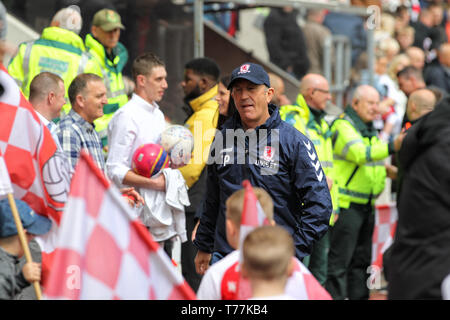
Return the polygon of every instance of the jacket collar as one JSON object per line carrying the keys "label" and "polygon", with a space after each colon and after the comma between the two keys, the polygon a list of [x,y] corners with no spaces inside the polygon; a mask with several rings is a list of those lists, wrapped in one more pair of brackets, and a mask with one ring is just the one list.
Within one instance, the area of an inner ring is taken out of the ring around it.
{"label": "jacket collar", "polygon": [[190,101],[189,104],[193,111],[196,112],[202,109],[207,101],[212,100],[214,99],[218,92],[218,85],[215,85],[214,87],[200,96]]}
{"label": "jacket collar", "polygon": [[373,126],[372,122],[366,123],[362,120],[353,108],[354,107],[348,106],[345,111],[345,114],[350,118],[352,123],[356,129],[360,132],[362,136],[367,137],[377,136],[377,132]]}
{"label": "jacket collar", "polygon": [[59,42],[70,45],[82,51],[85,51],[85,46],[82,38],[75,33],[71,31],[58,27],[46,27],[42,32],[41,38],[46,40],[50,40]]}
{"label": "jacket collar", "polygon": [[[94,52],[102,62],[103,66],[109,69],[114,72],[121,72],[123,68],[128,60],[128,53],[125,47],[119,42],[116,47],[112,50],[113,52],[114,60],[109,60],[104,47],[92,34],[87,34],[85,40],[85,44],[87,49]],[[117,70],[113,69],[117,67]]]}
{"label": "jacket collar", "polygon": [[306,101],[303,95],[299,94],[297,97],[295,105],[296,105],[304,109],[305,114],[306,113],[308,120],[308,124],[313,120],[315,120],[319,124],[324,117],[325,115],[325,112],[321,110],[315,109],[309,106]]}

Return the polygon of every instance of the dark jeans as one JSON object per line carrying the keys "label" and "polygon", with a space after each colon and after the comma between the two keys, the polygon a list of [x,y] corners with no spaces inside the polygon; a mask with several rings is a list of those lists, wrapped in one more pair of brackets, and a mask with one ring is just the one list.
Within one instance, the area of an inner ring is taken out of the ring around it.
{"label": "dark jeans", "polygon": [[186,212],[186,228],[188,241],[184,242],[181,247],[181,260],[182,274],[184,278],[195,292],[198,290],[202,276],[198,274],[195,269],[195,265],[194,260],[198,250],[193,244],[191,240],[192,233],[195,226],[195,216],[193,212]]}
{"label": "dark jeans", "polygon": [[217,252],[213,252],[210,263],[210,265],[212,265],[217,262],[221,260],[223,257],[224,259],[224,255],[220,254],[222,253]]}
{"label": "dark jeans", "polygon": [[303,263],[310,271],[322,286],[324,286],[327,279],[328,263],[328,257],[330,245],[330,235],[331,226],[329,230],[314,246],[311,255],[304,258]]}
{"label": "dark jeans", "polygon": [[367,280],[370,274],[366,270],[371,265],[372,238],[374,226],[374,207],[370,205],[365,205],[351,204],[348,209],[341,208],[339,219],[331,230],[330,239],[330,250],[328,258],[328,275],[325,287],[335,300],[346,299],[344,298],[364,300],[369,298],[369,290],[367,286]]}

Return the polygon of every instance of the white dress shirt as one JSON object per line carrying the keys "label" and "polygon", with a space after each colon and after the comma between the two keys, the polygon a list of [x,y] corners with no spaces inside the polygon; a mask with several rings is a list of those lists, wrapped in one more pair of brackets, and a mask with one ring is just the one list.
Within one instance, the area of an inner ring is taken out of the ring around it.
{"label": "white dress shirt", "polygon": [[150,104],[138,95],[133,93],[131,100],[121,108],[117,110],[108,125],[108,138],[109,144],[108,157],[106,163],[106,172],[109,178],[119,187],[123,186],[123,180],[126,174],[131,168],[132,157],[134,152],[139,146],[149,143],[159,143],[162,131],[166,128],[166,123],[163,114],[156,103]]}

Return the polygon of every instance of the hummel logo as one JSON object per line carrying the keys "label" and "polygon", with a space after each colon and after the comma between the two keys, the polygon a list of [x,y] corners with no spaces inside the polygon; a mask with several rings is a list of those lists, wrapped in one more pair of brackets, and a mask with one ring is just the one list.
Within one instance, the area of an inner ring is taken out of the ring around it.
{"label": "hummel logo", "polygon": [[314,165],[314,162],[311,162],[313,165],[315,169],[315,171],[318,171],[320,166],[320,162],[318,160]]}
{"label": "hummel logo", "polygon": [[323,177],[323,173],[321,170],[319,175],[318,176],[316,172],[316,177],[318,178],[319,182],[321,182]]}
{"label": "hummel logo", "polygon": [[311,144],[309,140],[308,143],[305,143],[305,141],[303,141],[304,144],[308,150],[308,151],[311,150]]}

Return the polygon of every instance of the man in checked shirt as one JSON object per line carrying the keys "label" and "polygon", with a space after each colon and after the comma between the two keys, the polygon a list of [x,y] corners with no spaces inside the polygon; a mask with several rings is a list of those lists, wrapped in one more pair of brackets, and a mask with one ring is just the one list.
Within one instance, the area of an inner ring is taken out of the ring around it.
{"label": "man in checked shirt", "polygon": [[[68,93],[72,108],[68,114],[58,124],[56,132],[62,148],[74,170],[78,161],[82,148],[87,150],[99,168],[103,171],[105,170],[105,162],[103,154],[101,141],[93,123],[95,119],[100,118],[103,114],[103,106],[107,104],[106,89],[102,78],[94,74],[85,73],[77,76],[69,86]],[[143,198],[132,188],[123,188],[119,190],[123,195],[128,197],[128,201],[131,206],[144,204]]]}
{"label": "man in checked shirt", "polygon": [[105,166],[104,157],[102,153],[102,144],[97,132],[93,123],[95,119],[100,118],[103,114],[103,106],[107,103],[106,88],[101,77],[93,74],[79,74],[72,82],[68,90],[69,98],[72,108],[66,117],[59,122],[56,133],[63,149],[67,156],[72,167],[75,168],[79,158],[81,149],[86,148],[99,168],[104,170]]}

